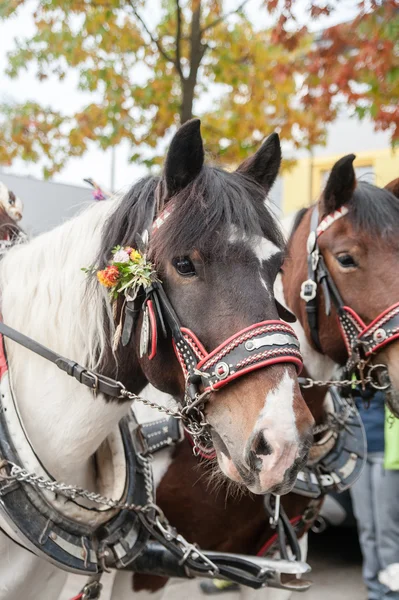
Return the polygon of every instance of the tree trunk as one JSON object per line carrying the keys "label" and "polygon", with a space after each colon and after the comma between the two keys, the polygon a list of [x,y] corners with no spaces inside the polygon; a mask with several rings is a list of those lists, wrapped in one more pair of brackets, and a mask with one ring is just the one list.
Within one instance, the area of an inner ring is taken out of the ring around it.
{"label": "tree trunk", "polygon": [[197,0],[195,8],[192,14],[190,41],[190,69],[188,77],[182,79],[181,85],[182,87],[182,99],[180,111],[180,119],[182,124],[193,117],[193,105],[195,94],[195,88],[197,83],[198,71],[207,46],[201,44],[201,1]]}
{"label": "tree trunk", "polygon": [[182,125],[193,117],[193,112],[192,114],[196,80],[192,81],[190,77],[182,82],[182,101],[180,113],[180,121]]}

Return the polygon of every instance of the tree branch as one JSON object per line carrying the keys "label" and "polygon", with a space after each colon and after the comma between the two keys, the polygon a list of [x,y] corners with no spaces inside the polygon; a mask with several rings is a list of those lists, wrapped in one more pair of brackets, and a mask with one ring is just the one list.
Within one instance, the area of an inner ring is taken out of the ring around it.
{"label": "tree branch", "polygon": [[134,0],[129,0],[129,3],[135,16],[141,24],[143,28],[147,34],[150,38],[152,43],[155,44],[158,50],[163,57],[169,62],[173,63],[179,72],[180,63],[178,67],[176,60],[165,51],[162,45],[159,40],[152,34],[145,22],[138,12],[134,5]]}
{"label": "tree branch", "polygon": [[238,12],[242,10],[249,0],[244,0],[237,8],[230,11],[221,16],[213,21],[201,30],[201,34],[215,27],[222,22],[227,18],[233,14]]}

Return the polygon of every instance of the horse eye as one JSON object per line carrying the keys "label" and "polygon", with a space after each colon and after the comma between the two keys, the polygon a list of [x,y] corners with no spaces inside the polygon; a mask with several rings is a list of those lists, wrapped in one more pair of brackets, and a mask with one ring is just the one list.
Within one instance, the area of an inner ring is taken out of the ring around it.
{"label": "horse eye", "polygon": [[195,276],[196,274],[195,268],[191,260],[187,257],[180,257],[182,258],[177,258],[173,260],[173,265],[176,270],[181,276],[190,277]]}
{"label": "horse eye", "polygon": [[347,254],[342,254],[336,257],[336,258],[340,265],[345,268],[351,268],[356,267],[358,266],[356,262],[351,255]]}

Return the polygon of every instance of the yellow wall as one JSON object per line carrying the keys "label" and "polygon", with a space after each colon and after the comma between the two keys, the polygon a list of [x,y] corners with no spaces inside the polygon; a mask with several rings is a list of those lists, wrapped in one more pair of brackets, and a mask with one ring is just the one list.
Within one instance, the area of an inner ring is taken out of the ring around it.
{"label": "yellow wall", "polygon": [[[317,199],[321,191],[323,172],[330,170],[333,165],[342,155],[336,155],[328,157],[305,158],[298,160],[294,167],[283,175],[283,212],[287,214],[305,206],[309,205]],[[375,174],[375,184],[381,188],[393,179],[399,177],[399,151],[394,152],[389,148],[380,150],[356,152],[355,167],[363,167],[372,166]]]}

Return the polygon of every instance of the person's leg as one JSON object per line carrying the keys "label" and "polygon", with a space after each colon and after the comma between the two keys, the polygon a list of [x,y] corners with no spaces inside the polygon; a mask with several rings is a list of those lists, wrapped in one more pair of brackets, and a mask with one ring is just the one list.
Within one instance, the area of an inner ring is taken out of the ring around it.
{"label": "person's leg", "polygon": [[[381,570],[387,569],[390,565],[399,564],[399,471],[385,471],[383,464],[383,453],[380,454],[370,455],[373,496],[373,503],[376,527],[377,549]],[[384,586],[384,590],[383,600],[399,600],[399,583],[397,575],[391,579],[391,586],[396,589],[392,590]]]}
{"label": "person's leg", "polygon": [[353,504],[354,512],[357,522],[360,544],[363,557],[363,578],[368,591],[368,600],[380,600],[383,598],[384,588],[378,579],[378,574],[381,569],[377,549],[375,523],[373,510],[371,468],[371,463],[367,460],[362,473],[357,481],[350,490]]}

